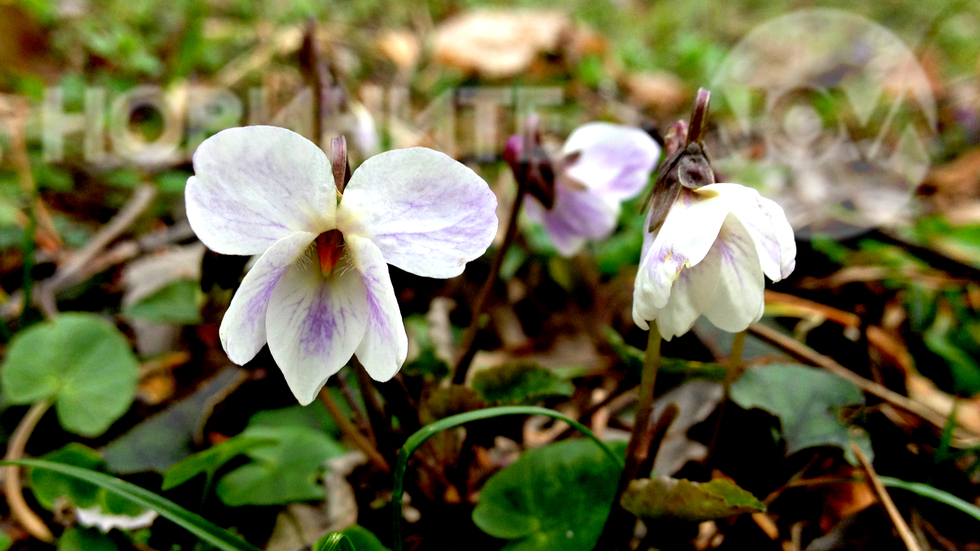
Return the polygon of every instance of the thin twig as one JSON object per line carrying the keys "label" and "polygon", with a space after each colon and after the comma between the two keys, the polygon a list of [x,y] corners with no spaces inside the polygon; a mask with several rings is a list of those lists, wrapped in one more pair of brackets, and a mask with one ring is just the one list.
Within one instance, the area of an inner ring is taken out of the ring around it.
{"label": "thin twig", "polygon": [[[53,542],[55,538],[47,526],[28,505],[23,495],[19,466],[6,466],[4,470],[4,490],[7,503],[12,513],[22,525],[33,537],[45,542]],[[34,404],[28,411],[17,426],[8,444],[5,460],[11,461],[18,460],[23,457],[27,441],[37,424],[53,403],[48,400],[44,400]]]}
{"label": "thin twig", "polygon": [[365,405],[370,423],[371,423],[378,449],[389,461],[394,461],[396,453],[393,430],[391,423],[383,407],[376,394],[376,390],[370,377],[355,356],[351,359],[350,368],[354,371],[362,399]]}
{"label": "thin twig", "polygon": [[784,350],[794,357],[830,371],[855,385],[863,391],[878,397],[894,406],[916,415],[940,429],[945,426],[946,418],[924,405],[899,394],[882,385],[861,377],[832,359],[817,352],[805,345],[775,330],[760,324],[754,324],[749,327],[749,331],[756,336]]}
{"label": "thin twig", "polygon": [[868,459],[864,454],[856,443],[851,442],[851,448],[858,459],[875,494],[884,507],[889,517],[895,526],[901,538],[909,551],[922,551],[911,530],[901,515],[884,486],[881,482]]}
{"label": "thin twig", "polygon": [[63,289],[67,282],[76,282],[77,277],[92,260],[132,225],[151,204],[157,194],[157,188],[151,184],[143,184],[135,189],[130,199],[118,213],[89,240],[84,247],[69,257],[53,276],[44,282],[43,287],[58,290]]}
{"label": "thin twig", "polygon": [[464,335],[460,344],[461,355],[456,367],[453,379],[454,384],[464,384],[469,367],[477,351],[475,344],[477,334],[480,328],[480,318],[492,291],[497,282],[504,258],[517,233],[517,219],[527,191],[527,178],[517,178],[518,184],[516,197],[512,206],[504,239],[494,258],[489,274],[473,305],[471,321]]}
{"label": "thin twig", "polygon": [[[72,277],[64,280],[58,286],[53,286],[51,290],[55,294],[72,285],[82,282],[99,273],[111,267],[135,258],[144,252],[153,250],[194,237],[193,231],[185,221],[170,227],[164,231],[151,233],[134,240],[122,241],[103,253],[94,258]],[[8,321],[19,315],[24,309],[24,294],[19,290],[10,295],[9,299],[0,307],[0,319]]]}
{"label": "thin twig", "polygon": [[319,393],[319,398],[326,408],[344,435],[351,439],[358,448],[365,453],[370,461],[386,472],[390,473],[391,469],[389,464],[376,448],[366,439],[350,421],[333,399],[327,387],[322,387]]}

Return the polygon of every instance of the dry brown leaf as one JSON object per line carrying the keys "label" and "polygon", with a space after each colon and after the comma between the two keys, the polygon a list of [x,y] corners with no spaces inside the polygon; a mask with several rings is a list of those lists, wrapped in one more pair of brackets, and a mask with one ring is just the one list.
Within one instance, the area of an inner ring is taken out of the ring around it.
{"label": "dry brown leaf", "polygon": [[383,56],[389,59],[399,68],[403,75],[409,74],[416,68],[421,52],[421,45],[415,34],[407,30],[388,30],[381,34],[377,41],[377,46]]}
{"label": "dry brown leaf", "polygon": [[[822,496],[823,509],[819,523],[822,530],[827,533],[843,519],[856,513],[876,503],[876,498],[869,485],[862,482],[842,482],[821,487],[819,492]],[[846,473],[841,476],[856,476],[860,474],[860,470],[854,470],[852,475]]]}
{"label": "dry brown leaf", "polygon": [[[975,444],[974,440],[980,440],[980,396],[970,399],[958,399],[938,389],[931,380],[917,373],[910,372],[906,379],[907,390],[910,398],[947,417],[951,415],[955,405],[957,412],[957,419],[958,427],[972,434],[964,435],[958,432],[956,436],[966,439]],[[959,439],[955,436],[952,444],[957,445]]]}
{"label": "dry brown leaf", "polygon": [[433,57],[438,62],[468,72],[475,72],[487,78],[503,78],[515,76],[527,70],[538,54],[558,51],[563,34],[572,26],[568,15],[559,11],[545,10],[481,9],[471,11],[449,19],[438,26],[433,37]]}
{"label": "dry brown leaf", "polygon": [[666,115],[676,113],[689,103],[690,91],[681,79],[671,73],[663,72],[642,72],[627,76],[625,84],[632,102],[651,109],[660,114]]}
{"label": "dry brown leaf", "polygon": [[957,198],[968,197],[975,197],[980,191],[980,148],[975,148],[964,153],[951,162],[932,168],[921,185],[922,189],[929,189],[934,191],[940,206],[944,206],[947,202]]}

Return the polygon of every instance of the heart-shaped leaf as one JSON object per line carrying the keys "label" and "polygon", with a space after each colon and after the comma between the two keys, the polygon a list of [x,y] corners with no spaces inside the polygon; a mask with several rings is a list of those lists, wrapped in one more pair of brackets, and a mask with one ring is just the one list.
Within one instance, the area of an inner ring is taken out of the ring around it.
{"label": "heart-shaped leaf", "polygon": [[594,442],[583,440],[569,440],[525,452],[517,461],[491,477],[482,490],[479,503],[473,512],[473,521],[488,535],[513,541],[503,548],[507,551],[528,551],[537,550],[590,551],[595,546],[611,507],[620,471]]}
{"label": "heart-shaped leaf", "polygon": [[730,388],[732,400],[742,408],[761,408],[779,418],[783,435],[786,441],[788,455],[808,447],[829,445],[843,448],[845,458],[852,464],[857,465],[857,460],[850,448],[850,441],[855,441],[869,458],[873,458],[870,439],[866,433],[845,423],[841,418],[841,409],[850,405],[864,405],[864,397],[860,390],[851,383],[827,371],[794,364],[771,364],[747,370]]}
{"label": "heart-shaped leaf", "polygon": [[61,314],[52,321],[38,324],[18,334],[12,341],[1,374],[4,394],[12,404],[27,404],[45,400],[53,400],[61,426],[71,432],[88,437],[100,436],[109,426],[126,412],[132,403],[137,387],[139,365],[128,341],[114,325],[95,315],[83,313]]}

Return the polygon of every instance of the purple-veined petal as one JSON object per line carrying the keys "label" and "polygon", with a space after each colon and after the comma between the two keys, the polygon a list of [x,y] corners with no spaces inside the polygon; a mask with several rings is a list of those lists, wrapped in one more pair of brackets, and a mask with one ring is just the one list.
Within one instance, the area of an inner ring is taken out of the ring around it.
{"label": "purple-veined petal", "polygon": [[661,337],[668,341],[689,331],[696,321],[713,304],[720,282],[720,266],[721,256],[716,243],[702,261],[695,266],[683,270],[673,285],[667,305],[660,310],[656,318]]}
{"label": "purple-veined petal", "polygon": [[224,130],[204,141],[197,149],[193,157],[195,175],[188,179],[185,191],[187,217],[191,226],[202,242],[214,251],[224,254],[248,255],[261,253],[277,241],[298,230],[318,234],[334,227],[337,198],[329,160],[317,146],[302,136],[286,129],[268,126],[253,126]]}
{"label": "purple-veined petal", "polygon": [[778,281],[788,276],[795,267],[796,245],[793,231],[782,208],[773,201],[763,197],[755,189],[737,184],[716,184],[705,187],[717,190],[724,195],[730,196],[732,213],[737,216],[753,239],[757,248],[764,273],[773,281]]}
{"label": "purple-veined petal", "polygon": [[269,301],[274,289],[287,268],[306,252],[317,235],[307,232],[296,232],[274,243],[256,262],[244,278],[221,322],[219,333],[223,348],[231,361],[239,365],[243,365],[252,359],[266,343],[266,315]]}
{"label": "purple-veined petal", "polygon": [[658,232],[654,235],[646,234],[645,240],[652,240],[642,257],[634,288],[634,302],[639,300],[649,304],[643,308],[661,309],[667,305],[673,284],[683,269],[694,266],[703,260],[715,241],[729,210],[726,198],[715,192],[690,191],[685,189],[681,193]]}
{"label": "purple-veined petal", "polygon": [[603,196],[613,200],[622,201],[636,196],[648,185],[650,176],[660,157],[660,147],[646,132],[632,127],[602,122],[592,122],[577,128],[567,139],[562,150],[563,154],[580,153],[578,159],[566,169],[567,175]]}
{"label": "purple-veined petal", "polygon": [[363,339],[356,350],[356,356],[370,376],[374,379],[382,382],[391,379],[403,365],[407,356],[408,346],[407,335],[389,275],[389,269],[380,249],[368,239],[354,235],[347,235],[346,244],[354,266],[363,278],[366,288],[367,310],[367,325]]}
{"label": "purple-veined petal", "polygon": [[591,191],[570,190],[559,184],[555,186],[555,201],[552,209],[547,209],[536,199],[530,195],[526,197],[525,211],[530,219],[544,226],[555,247],[562,256],[569,257],[579,252],[587,239],[603,239],[611,235],[615,229],[621,209],[618,202],[611,202]]}
{"label": "purple-veined petal", "polygon": [[318,263],[313,260],[296,262],[286,269],[272,293],[266,318],[266,328],[270,352],[281,370],[291,390],[301,404],[306,405],[312,402],[329,377],[339,371],[350,359],[364,336],[368,318],[365,283],[361,275],[343,256],[328,278],[321,275]]}
{"label": "purple-veined petal", "polygon": [[720,259],[719,276],[717,288],[713,303],[704,312],[705,317],[718,328],[733,333],[744,331],[751,324],[760,319],[764,305],[764,277],[757,250],[751,235],[735,215],[731,214],[726,219],[715,246]]}
{"label": "purple-veined petal", "polygon": [[379,247],[388,263],[415,274],[430,277],[447,278],[459,275],[467,262],[481,256],[491,244],[497,230],[496,198],[485,181],[469,168],[446,155],[426,148],[411,148],[385,152],[368,159],[354,172],[338,208],[338,228],[346,235],[359,235],[368,238]]}

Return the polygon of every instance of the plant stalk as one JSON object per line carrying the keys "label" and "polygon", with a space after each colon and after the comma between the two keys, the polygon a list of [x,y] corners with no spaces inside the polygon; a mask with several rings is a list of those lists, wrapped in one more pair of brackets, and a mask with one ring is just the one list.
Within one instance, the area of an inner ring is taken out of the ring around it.
{"label": "plant stalk", "polygon": [[[620,499],[632,480],[636,479],[640,471],[640,466],[648,456],[650,442],[647,437],[653,403],[655,381],[661,358],[660,352],[662,339],[655,321],[651,321],[640,386],[634,425],[626,452],[626,463],[619,481],[614,502],[596,549],[615,549],[622,546],[622,538],[628,541],[632,534],[630,527],[635,520],[632,514],[624,510],[620,504]],[[646,449],[641,445],[646,442]]]}
{"label": "plant stalk", "polygon": [[[28,505],[23,495],[19,466],[12,465],[4,467],[4,491],[7,503],[14,516],[31,535],[41,541],[50,543],[54,541],[54,536],[47,526]],[[31,434],[40,420],[53,403],[49,400],[43,400],[34,404],[28,411],[17,426],[8,444],[5,461],[14,461],[22,459],[27,442]]]}
{"label": "plant stalk", "polygon": [[518,184],[516,197],[512,206],[504,239],[494,258],[490,273],[473,305],[471,321],[460,343],[460,349],[462,353],[456,367],[453,379],[454,384],[464,384],[469,367],[477,351],[475,344],[477,334],[480,328],[480,318],[492,291],[497,282],[504,258],[517,233],[517,220],[528,187],[526,178],[517,178]]}
{"label": "plant stalk", "polygon": [[350,421],[333,399],[327,387],[322,387],[319,393],[319,397],[331,416],[337,424],[343,434],[352,440],[356,446],[360,449],[367,455],[368,459],[378,467],[386,472],[392,472],[389,464],[376,448],[370,443]]}

